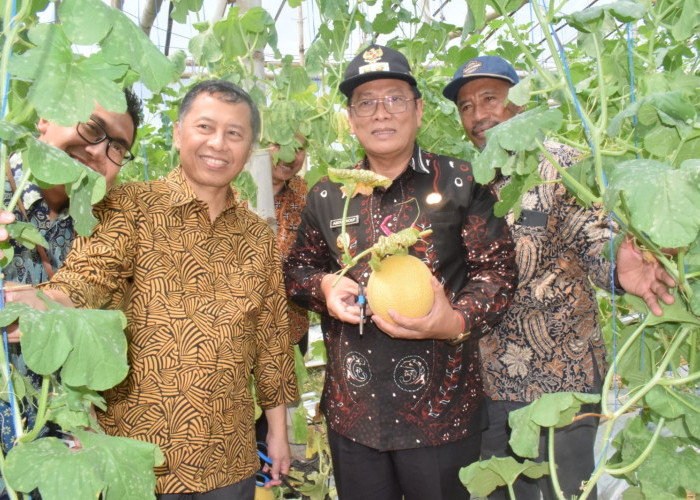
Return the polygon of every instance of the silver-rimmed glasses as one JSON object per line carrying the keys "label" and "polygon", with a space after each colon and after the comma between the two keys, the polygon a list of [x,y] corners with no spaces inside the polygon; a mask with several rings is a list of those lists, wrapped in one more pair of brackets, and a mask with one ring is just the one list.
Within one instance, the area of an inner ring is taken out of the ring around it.
{"label": "silver-rimmed glasses", "polygon": [[415,98],[409,98],[402,96],[387,96],[383,98],[365,99],[359,100],[350,106],[354,111],[357,116],[364,117],[371,116],[376,112],[379,101],[380,103],[381,101],[386,111],[391,114],[398,114],[406,111],[408,102],[415,101]]}

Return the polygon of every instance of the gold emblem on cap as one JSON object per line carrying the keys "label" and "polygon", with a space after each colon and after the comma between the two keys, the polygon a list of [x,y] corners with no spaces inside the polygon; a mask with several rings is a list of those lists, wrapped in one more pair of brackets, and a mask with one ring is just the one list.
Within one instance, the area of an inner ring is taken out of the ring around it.
{"label": "gold emblem on cap", "polygon": [[363,59],[368,63],[373,63],[379,60],[383,56],[383,52],[381,48],[370,48],[363,53]]}
{"label": "gold emblem on cap", "polygon": [[483,63],[479,61],[471,61],[464,67],[463,72],[463,76],[466,76],[475,72],[483,65]]}

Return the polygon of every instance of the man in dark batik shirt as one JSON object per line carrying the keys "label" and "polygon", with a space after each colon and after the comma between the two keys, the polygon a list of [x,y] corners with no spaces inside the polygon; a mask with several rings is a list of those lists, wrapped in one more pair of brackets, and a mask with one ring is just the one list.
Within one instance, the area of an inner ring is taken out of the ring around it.
{"label": "man in dark batik shirt", "polygon": [[379,237],[411,227],[434,231],[409,250],[431,268],[435,302],[429,314],[418,319],[394,315],[395,326],[375,315],[359,336],[358,284],[366,285],[371,271],[366,257],[333,287],[343,261],[337,244],[345,200],[339,185],[323,178],[309,193],[296,240],[285,264],[288,294],[301,305],[321,314],[328,360],[322,406],[327,422],[336,483],[341,500],[366,498],[453,500],[470,496],[458,479],[459,469],[478,459],[484,417],[482,385],[479,373],[478,338],[487,333],[499,319],[512,298],[517,277],[513,245],[504,221],[493,216],[493,194],[475,184],[469,163],[423,151],[415,142],[424,104],[405,57],[395,50],[373,45],[362,51],[349,65],[339,89],[347,96],[350,125],[367,154],[354,168],[367,169],[392,179],[391,186],[352,198],[347,215],[347,229],[353,255],[377,242]]}
{"label": "man in dark batik shirt", "polygon": [[[482,459],[510,455],[508,419],[510,412],[523,407],[546,393],[565,392],[598,393],[605,373],[605,348],[598,316],[598,307],[592,283],[611,290],[611,262],[603,256],[602,249],[610,240],[610,224],[599,206],[582,207],[563,185],[559,172],[545,156],[541,154],[538,172],[544,182],[530,189],[522,198],[522,215],[516,221],[511,210],[505,217],[516,245],[516,255],[519,271],[519,284],[513,302],[500,323],[480,343],[489,422],[482,439]],[[508,90],[520,80],[511,64],[497,56],[482,56],[466,61],[443,91],[444,96],[456,103],[467,136],[477,148],[483,149],[486,144],[485,131],[513,117],[524,109],[507,100]],[[581,483],[590,477],[595,465],[593,452],[598,419],[589,416],[555,432],[554,447],[560,487],[567,498],[579,494]],[[647,261],[629,239],[618,247],[616,263],[617,289],[643,296],[654,314],[661,314],[658,298],[668,303],[674,300],[665,287],[674,282],[656,262]],[[557,498],[547,475],[538,481],[522,477],[514,483],[515,498]],[[546,141],[544,146],[564,169],[576,163],[581,155],[569,146]],[[511,177],[498,176],[491,186],[498,195],[511,182]],[[492,500],[510,498],[506,487],[500,487],[490,496]],[[546,457],[547,433],[543,432],[540,441],[540,460]],[[599,414],[600,405],[584,405],[582,413]]]}

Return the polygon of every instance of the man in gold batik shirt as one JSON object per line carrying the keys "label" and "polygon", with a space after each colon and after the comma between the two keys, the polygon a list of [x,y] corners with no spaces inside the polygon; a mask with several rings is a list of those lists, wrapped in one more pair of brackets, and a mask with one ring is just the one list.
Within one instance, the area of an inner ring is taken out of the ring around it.
{"label": "man in gold batik shirt", "polygon": [[195,500],[207,492],[206,499],[253,498],[254,474],[260,468],[254,434],[254,407],[248,376],[254,372],[257,398],[270,424],[267,440],[269,454],[273,461],[271,485],[280,483],[280,475],[289,472],[290,454],[287,438],[285,404],[298,398],[289,333],[283,277],[274,234],[267,224],[236,202],[229,184],[246,164],[260,127],[258,110],[245,92],[227,81],[204,81],[193,88],[182,101],[173,141],[180,152],[181,165],[164,179],[118,186],[94,209],[99,222],[91,237],[77,239],[66,262],[44,289],[49,298],[80,307],[122,309],[128,318],[127,328],[129,373],[122,383],[105,393],[107,410],[97,416],[106,433],[149,441],[159,445],[167,461],[156,469],[158,498],[170,500],[182,493]]}

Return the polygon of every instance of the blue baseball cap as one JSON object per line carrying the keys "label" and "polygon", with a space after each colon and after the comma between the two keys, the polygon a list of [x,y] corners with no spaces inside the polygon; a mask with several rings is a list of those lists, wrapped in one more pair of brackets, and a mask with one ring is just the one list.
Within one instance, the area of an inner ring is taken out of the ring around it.
{"label": "blue baseball cap", "polygon": [[500,56],[493,56],[487,55],[477,57],[469,60],[456,71],[451,81],[443,90],[443,95],[448,99],[455,102],[460,89],[464,84],[473,79],[480,78],[494,78],[506,81],[513,85],[519,83],[519,78],[515,70],[511,64]]}

